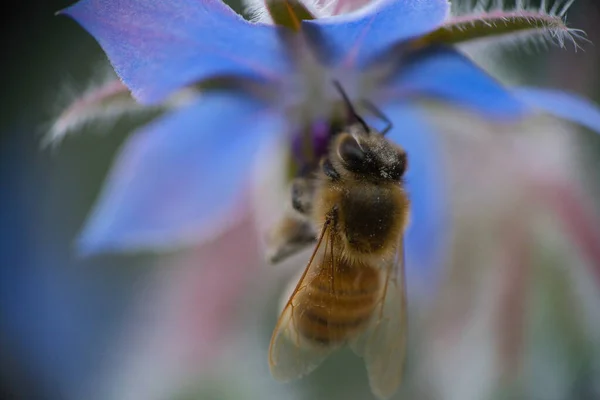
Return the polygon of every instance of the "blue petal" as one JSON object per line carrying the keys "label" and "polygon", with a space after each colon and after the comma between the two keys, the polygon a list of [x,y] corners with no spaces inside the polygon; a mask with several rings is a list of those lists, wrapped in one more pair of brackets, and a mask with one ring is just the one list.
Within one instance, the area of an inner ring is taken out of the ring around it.
{"label": "blue petal", "polygon": [[189,244],[216,235],[220,224],[230,222],[247,183],[257,150],[285,128],[282,115],[247,96],[213,92],[204,94],[192,104],[165,117],[137,132],[128,140],[118,158],[94,212],[80,239],[81,252],[86,253],[108,250],[136,250],[153,247],[160,248]]}
{"label": "blue petal", "polygon": [[553,115],[579,124],[595,132],[600,133],[600,108],[595,104],[583,98],[564,92],[555,90],[532,88],[514,88],[515,96],[521,99],[532,107]]}
{"label": "blue petal", "polygon": [[192,83],[211,77],[232,75],[255,79],[277,79],[289,71],[290,65],[283,47],[279,29],[272,26],[252,24],[244,20],[220,0],[178,0],[168,1],[146,0],[83,0],[62,11],[76,20],[96,38],[108,56],[119,76],[138,100],[147,103],[156,103],[175,90]]}
{"label": "blue petal", "polygon": [[445,0],[384,0],[375,2],[371,5],[352,13],[302,22],[304,30],[321,55],[328,63],[336,65],[342,63],[347,66],[357,65],[363,66],[393,45],[406,40],[420,36],[434,30],[444,22],[449,12],[449,3]]}
{"label": "blue petal", "polygon": [[443,260],[442,254],[447,222],[447,212],[448,197],[444,183],[443,168],[437,139],[432,129],[427,125],[425,116],[421,114],[417,108],[406,105],[392,105],[381,109],[395,125],[388,135],[390,140],[401,145],[407,151],[408,161],[408,170],[406,174],[406,185],[411,201],[411,223],[406,234],[406,263],[407,279],[413,282],[425,279],[428,284],[434,283],[430,279],[435,277]]}
{"label": "blue petal", "polygon": [[391,81],[386,97],[426,97],[442,100],[484,115],[485,117],[497,119],[511,119],[521,117],[528,111],[528,107],[510,91],[463,55],[453,49],[436,46],[417,53],[409,58],[398,70],[395,77]]}

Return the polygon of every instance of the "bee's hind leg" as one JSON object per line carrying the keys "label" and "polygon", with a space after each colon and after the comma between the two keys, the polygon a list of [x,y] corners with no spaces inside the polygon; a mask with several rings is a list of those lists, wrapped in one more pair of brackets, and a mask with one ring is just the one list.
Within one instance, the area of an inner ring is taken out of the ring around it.
{"label": "bee's hind leg", "polygon": [[308,216],[312,210],[312,202],[314,194],[314,181],[305,177],[297,177],[292,182],[290,186],[290,202],[287,207],[287,209],[280,221],[272,228],[267,237],[267,258],[271,264],[277,264],[281,262],[306,248],[308,246],[315,243],[317,238],[317,234],[309,220]]}
{"label": "bee's hind leg", "polygon": [[310,245],[316,242],[316,235],[310,223],[295,216],[286,215],[270,232],[267,239],[268,248],[267,255],[268,259],[271,264],[277,264],[287,259],[297,253],[303,250]]}

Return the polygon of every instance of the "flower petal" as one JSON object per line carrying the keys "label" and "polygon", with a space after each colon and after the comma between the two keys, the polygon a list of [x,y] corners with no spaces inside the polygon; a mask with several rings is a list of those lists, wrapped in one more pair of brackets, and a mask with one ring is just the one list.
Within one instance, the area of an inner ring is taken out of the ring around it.
{"label": "flower petal", "polygon": [[489,118],[508,119],[522,116],[527,110],[527,106],[501,84],[477,66],[465,56],[453,49],[435,46],[416,53],[407,60],[398,70],[397,74],[390,83],[389,93],[383,96],[395,97],[420,96],[435,98],[468,108]]}
{"label": "flower petal", "polygon": [[175,90],[200,80],[218,76],[231,75],[260,79],[275,79],[289,70],[290,65],[285,53],[278,28],[271,26],[253,24],[244,20],[220,0],[187,0],[167,1],[145,0],[82,0],[62,12],[76,20],[96,38],[110,59],[117,73],[138,100],[148,103],[156,103]]}
{"label": "flower petal", "polygon": [[211,92],[204,95],[190,105],[167,116],[144,128],[129,139],[118,158],[95,210],[80,240],[80,248],[85,253],[107,250],[132,250],[151,247],[160,248],[189,244],[219,234],[222,228],[235,219],[235,205],[239,203],[256,151],[277,133],[284,131],[284,122],[281,116],[249,96]]}
{"label": "flower petal", "polygon": [[309,38],[328,63],[336,65],[342,63],[346,66],[357,65],[361,66],[366,64],[373,58],[396,43],[419,36],[432,31],[441,26],[449,12],[449,3],[445,0],[380,0],[369,6],[348,14],[302,22],[303,27]]}
{"label": "flower petal", "polygon": [[383,112],[390,118],[394,125],[388,136],[390,140],[401,145],[408,154],[408,170],[406,174],[406,187],[408,191],[411,203],[411,220],[406,237],[406,269],[409,282],[409,287],[414,286],[415,280],[430,287],[433,283],[430,278],[434,276],[440,263],[440,258],[445,234],[447,209],[446,205],[448,201],[444,186],[443,166],[441,164],[438,143],[433,131],[426,123],[426,117],[420,113],[417,108],[407,105],[391,105],[383,108]]}
{"label": "flower petal", "polygon": [[557,90],[523,87],[514,89],[515,96],[531,106],[554,116],[574,122],[594,131],[600,134],[600,108],[595,104],[584,98]]}

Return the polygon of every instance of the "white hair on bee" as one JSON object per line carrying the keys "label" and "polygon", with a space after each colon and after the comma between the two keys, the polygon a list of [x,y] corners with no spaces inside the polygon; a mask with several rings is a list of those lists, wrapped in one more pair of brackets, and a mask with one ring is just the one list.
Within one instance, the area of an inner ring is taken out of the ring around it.
{"label": "white hair on bee", "polygon": [[530,6],[527,0],[517,0],[515,6],[506,6],[503,0],[480,0],[473,4],[467,1],[453,3],[452,16],[446,25],[458,30],[465,30],[480,21],[489,26],[498,26],[507,25],[520,19],[524,19],[532,25],[528,28],[493,36],[487,41],[485,37],[477,40],[487,45],[492,41],[495,47],[510,48],[516,48],[530,52],[537,52],[541,49],[547,49],[551,43],[564,49],[570,42],[576,50],[581,49],[580,42],[588,42],[583,31],[578,29],[568,28],[566,15],[575,0],[542,0],[540,6]]}

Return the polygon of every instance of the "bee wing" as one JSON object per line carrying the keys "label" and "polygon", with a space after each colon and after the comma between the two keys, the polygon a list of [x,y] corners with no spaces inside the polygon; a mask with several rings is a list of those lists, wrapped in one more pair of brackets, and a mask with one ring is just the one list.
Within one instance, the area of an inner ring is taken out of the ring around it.
{"label": "bee wing", "polygon": [[309,343],[298,331],[302,297],[311,281],[321,274],[331,272],[322,269],[323,261],[332,256],[332,247],[329,243],[331,234],[330,223],[326,222],[323,227],[314,251],[298,283],[280,315],[271,340],[269,351],[269,363],[271,372],[274,378],[280,381],[285,381],[298,378],[311,372],[330,354],[338,347],[330,346]]}
{"label": "bee wing", "polygon": [[403,236],[398,242],[398,248],[395,259],[383,266],[386,272],[382,274],[384,286],[380,303],[371,318],[367,330],[349,344],[355,353],[364,358],[372,391],[378,398],[385,399],[390,397],[398,388],[402,380],[405,357],[407,330],[407,315],[405,281]]}

